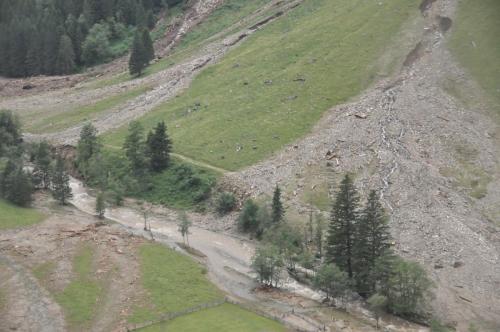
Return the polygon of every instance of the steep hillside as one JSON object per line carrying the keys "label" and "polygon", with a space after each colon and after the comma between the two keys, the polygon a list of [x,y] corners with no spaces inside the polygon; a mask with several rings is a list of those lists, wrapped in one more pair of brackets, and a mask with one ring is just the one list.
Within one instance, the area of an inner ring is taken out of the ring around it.
{"label": "steep hillside", "polygon": [[[205,70],[195,79],[189,89],[173,100],[159,107],[144,118],[143,122],[149,127],[161,119],[170,124],[171,132],[176,143],[176,152],[231,170],[252,164],[306,133],[328,108],[357,94],[371,83],[376,76],[382,74],[375,64],[382,52],[395,35],[402,23],[417,12],[417,4],[413,2],[387,1],[383,3],[358,1],[317,1],[307,1],[269,25],[257,31],[240,47],[230,52],[220,63]],[[109,138],[108,143],[119,145],[124,135],[123,130]]]}

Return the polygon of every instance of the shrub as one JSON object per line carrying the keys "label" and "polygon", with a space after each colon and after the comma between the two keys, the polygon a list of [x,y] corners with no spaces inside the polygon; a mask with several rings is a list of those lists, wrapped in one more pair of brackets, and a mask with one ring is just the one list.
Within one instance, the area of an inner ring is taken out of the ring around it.
{"label": "shrub", "polygon": [[252,200],[250,199],[245,202],[245,203],[238,219],[239,225],[240,230],[244,232],[256,233],[260,227],[260,223],[258,217],[259,206]]}
{"label": "shrub", "polygon": [[233,211],[236,206],[237,201],[235,197],[232,193],[227,192],[223,192],[217,197],[216,204],[216,210],[219,215],[225,215],[232,211]]}

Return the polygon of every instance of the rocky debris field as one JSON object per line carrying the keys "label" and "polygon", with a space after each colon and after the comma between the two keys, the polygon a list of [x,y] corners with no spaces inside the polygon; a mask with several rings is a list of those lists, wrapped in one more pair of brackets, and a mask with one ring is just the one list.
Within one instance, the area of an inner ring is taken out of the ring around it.
{"label": "rocky debris field", "polygon": [[[485,103],[463,103],[459,96],[451,96],[444,87],[444,81],[451,81],[464,85],[471,95],[466,98],[481,100],[481,91],[453,59],[446,47],[445,35],[439,23],[443,17],[453,18],[457,1],[446,0],[429,3],[423,12],[425,19],[421,40],[399,73],[393,77],[381,81],[355,100],[330,110],[308,136],[285,148],[270,159],[237,173],[227,174],[228,180],[237,183],[252,195],[271,194],[275,184],[296,183],[288,197],[289,205],[304,215],[311,209],[299,197],[310,185],[304,181],[311,168],[322,169],[317,175],[334,186],[344,173],[354,173],[358,188],[365,193],[373,189],[378,190],[391,217],[390,225],[396,242],[396,250],[403,256],[423,263],[437,285],[434,309],[446,321],[457,326],[460,331],[466,330],[470,321],[488,322],[493,330],[500,329],[500,233],[497,225],[499,218],[496,210],[500,203],[499,128]],[[466,177],[472,178],[471,182],[463,183]]]}

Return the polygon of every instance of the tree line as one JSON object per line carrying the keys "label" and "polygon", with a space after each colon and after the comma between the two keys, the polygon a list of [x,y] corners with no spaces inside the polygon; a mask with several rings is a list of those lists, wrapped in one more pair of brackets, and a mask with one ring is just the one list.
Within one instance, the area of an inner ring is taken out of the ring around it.
{"label": "tree line", "polygon": [[329,222],[327,224],[321,214],[314,217],[312,212],[305,227],[299,228],[293,226],[285,220],[280,188],[276,187],[270,206],[249,199],[244,205],[239,218],[240,229],[260,239],[262,244],[257,248],[252,264],[260,283],[274,287],[279,286],[285,269],[300,280],[310,284],[324,293],[326,302],[345,306],[347,299],[358,293],[376,313],[385,311],[410,319],[420,319],[427,314],[427,301],[432,295],[432,283],[427,276],[425,271],[418,263],[404,260],[396,255],[393,250],[393,240],[389,231],[388,218],[375,191],[370,192],[363,206],[358,192],[350,176],[346,175],[342,181],[333,201]]}
{"label": "tree line", "polygon": [[169,6],[174,6],[184,0],[21,0],[0,0],[0,75],[11,77],[24,77],[28,76],[68,74],[73,73],[83,66],[90,66],[107,61],[118,55],[111,46],[113,42],[123,40],[134,29],[143,34],[154,27],[156,21],[155,14]]}
{"label": "tree line", "polygon": [[164,122],[160,122],[145,136],[144,129],[140,122],[134,121],[129,126],[128,133],[122,148],[126,161],[125,166],[119,157],[113,157],[112,153],[104,152],[97,130],[90,122],[82,128],[77,146],[77,155],[75,163],[79,172],[86,183],[98,188],[99,192],[96,201],[96,211],[99,216],[103,216],[107,201],[117,206],[122,204],[126,191],[130,194],[147,191],[151,183],[150,179],[152,175],[160,173],[171,166],[170,154],[172,145]]}
{"label": "tree line", "polygon": [[71,198],[72,194],[69,184],[69,176],[65,168],[64,160],[52,150],[49,144],[45,142],[34,144],[27,144],[23,142],[18,119],[11,112],[5,111],[0,111],[0,166],[2,164],[0,178],[0,197],[16,205],[24,207],[29,206],[33,199],[33,194],[36,189],[45,189],[50,190],[54,198],[62,204],[66,204],[67,200]]}

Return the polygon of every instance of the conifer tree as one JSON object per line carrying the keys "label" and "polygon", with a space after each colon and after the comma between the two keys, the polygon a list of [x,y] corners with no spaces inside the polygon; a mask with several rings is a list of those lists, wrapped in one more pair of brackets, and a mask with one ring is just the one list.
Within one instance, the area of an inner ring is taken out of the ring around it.
{"label": "conifer tree", "polygon": [[374,277],[375,267],[377,259],[387,253],[391,245],[391,238],[387,222],[387,218],[385,214],[376,192],[372,191],[369,195],[366,207],[362,211],[360,219],[356,227],[356,231],[354,251],[355,261],[355,275],[357,291],[364,296],[369,296],[375,292],[376,281]]}
{"label": "conifer tree", "polygon": [[97,215],[100,219],[104,218],[105,210],[106,209],[105,205],[105,201],[103,192],[99,192],[96,198],[96,211]]}
{"label": "conifer tree", "polygon": [[40,36],[38,32],[32,31],[30,35],[30,40],[25,60],[26,72],[28,76],[35,76],[40,75],[42,71],[41,60],[41,56],[43,48],[42,47],[42,42]]}
{"label": "conifer tree", "polygon": [[147,56],[147,64],[155,58],[155,53],[153,43],[149,32],[147,29],[143,29],[142,35],[143,43]]}
{"label": "conifer tree", "polygon": [[16,171],[17,167],[16,163],[11,159],[9,159],[6,164],[1,175],[0,182],[0,193],[3,198],[7,199],[10,193],[14,188],[13,179],[13,175]]}
{"label": "conifer tree", "polygon": [[52,177],[52,194],[55,199],[62,205],[66,205],[68,199],[72,198],[72,193],[71,188],[69,185],[69,176],[65,170],[64,162],[62,158],[58,156],[56,161],[56,165]]}
{"label": "conifer tree", "polygon": [[52,172],[51,164],[52,160],[50,153],[50,147],[47,142],[44,141],[39,144],[35,153],[34,159],[33,180],[35,186],[44,189],[48,189],[50,185],[50,179]]}
{"label": "conifer tree", "polygon": [[33,189],[29,175],[23,170],[22,165],[20,165],[14,174],[13,181],[13,187],[7,199],[11,202],[19,206],[28,206],[32,201],[32,197]]}
{"label": "conifer tree", "polygon": [[283,221],[284,215],[284,209],[283,205],[281,201],[281,190],[278,184],[275,188],[273,196],[272,205],[272,209],[271,220],[273,224],[277,224]]}
{"label": "conifer tree", "polygon": [[18,146],[21,141],[22,141],[19,121],[17,117],[10,111],[0,111],[0,158],[8,154],[10,150],[14,147]]}
{"label": "conifer tree", "polygon": [[75,69],[75,56],[73,47],[71,39],[66,35],[62,35],[59,45],[59,49],[56,61],[56,72],[63,75],[73,73]]}
{"label": "conifer tree", "polygon": [[137,177],[139,177],[144,174],[144,173],[147,168],[147,162],[145,154],[145,144],[143,134],[143,128],[139,121],[135,121],[130,123],[127,136],[123,147],[133,173]]}
{"label": "conifer tree", "polygon": [[331,214],[327,247],[327,262],[336,264],[340,268],[348,273],[349,278],[353,278],[353,261],[354,249],[355,229],[358,218],[358,207],[359,197],[356,189],[350,176],[346,175],[342,181],[338,192],[336,196],[333,208]]}
{"label": "conifer tree", "polygon": [[170,162],[171,142],[167,134],[167,129],[165,123],[161,120],[154,129],[154,131],[150,131],[147,138],[147,151],[149,159],[150,165],[150,169],[155,172],[160,172],[164,170],[169,166]]}
{"label": "conifer tree", "polygon": [[144,45],[142,34],[139,30],[135,34],[132,46],[131,53],[129,61],[129,71],[131,75],[141,76],[148,62],[148,56],[147,51]]}
{"label": "conifer tree", "polygon": [[80,133],[80,138],[77,147],[77,158],[76,162],[79,169],[85,176],[88,170],[89,162],[92,157],[100,153],[101,145],[98,139],[97,134],[97,129],[90,123],[85,124]]}

